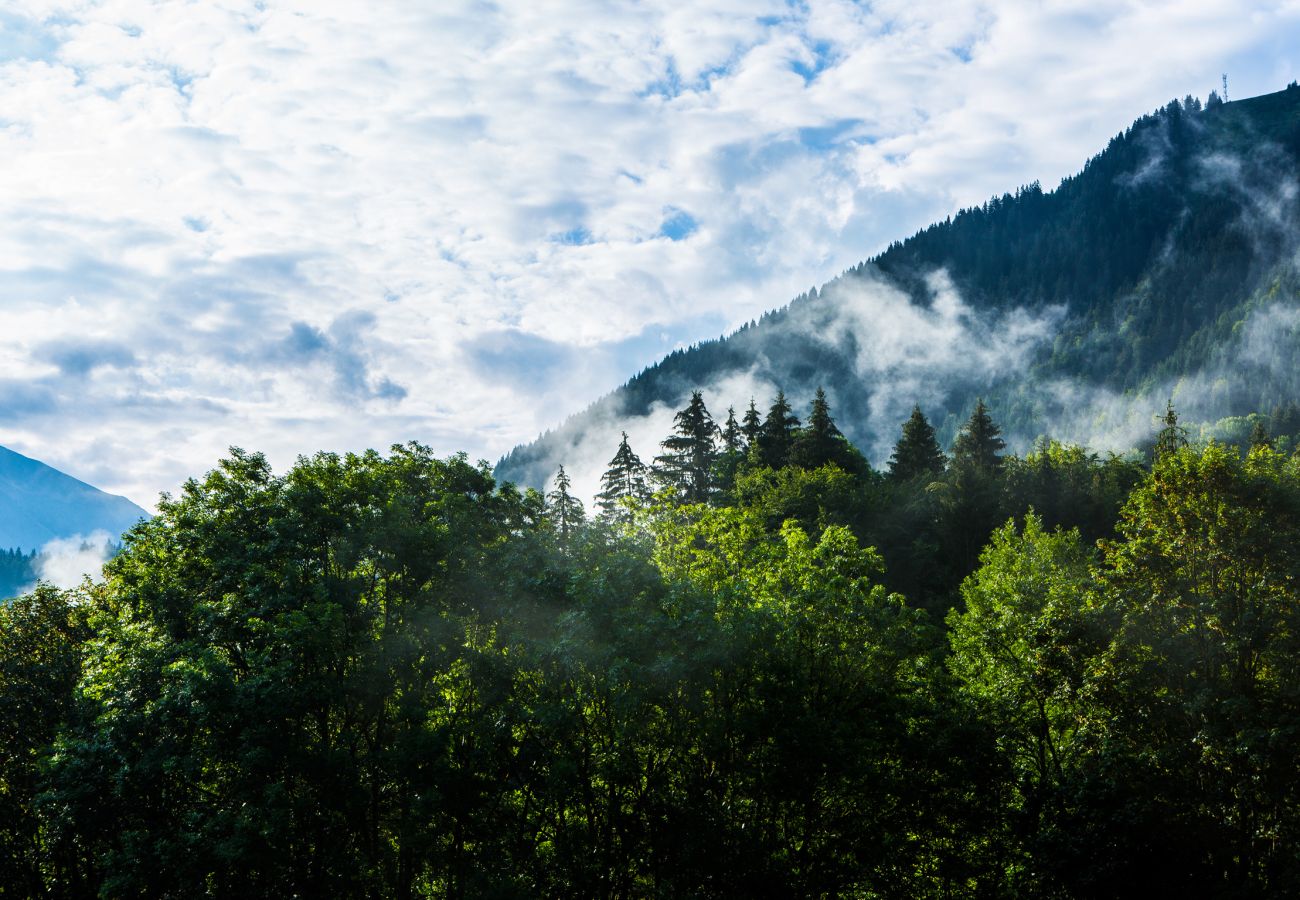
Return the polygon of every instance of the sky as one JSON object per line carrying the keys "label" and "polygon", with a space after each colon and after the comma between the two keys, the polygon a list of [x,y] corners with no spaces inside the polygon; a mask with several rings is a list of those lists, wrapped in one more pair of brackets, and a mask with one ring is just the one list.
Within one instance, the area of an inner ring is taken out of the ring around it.
{"label": "sky", "polygon": [[1036,179],[1049,190],[1137,117],[1187,93],[1203,98],[1228,74],[1229,99],[1280,90],[1300,74],[1300,3],[968,2],[780,2],[776,0],[435,2],[0,0],[0,443],[146,506],[214,465],[231,445],[265,452],[279,469],[316,450],[357,450],[411,440],[490,461],[584,407],[672,349],[726,333],[939,218]]}

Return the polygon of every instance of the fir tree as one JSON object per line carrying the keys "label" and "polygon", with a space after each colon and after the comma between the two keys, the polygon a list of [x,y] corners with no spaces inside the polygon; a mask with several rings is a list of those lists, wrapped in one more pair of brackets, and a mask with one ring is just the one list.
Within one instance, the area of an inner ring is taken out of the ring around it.
{"label": "fir tree", "polygon": [[1179,425],[1178,416],[1170,399],[1167,403],[1166,413],[1161,419],[1162,427],[1157,435],[1154,447],[1154,456],[1158,458],[1174,452],[1188,444],[1187,429]]}
{"label": "fir tree", "polygon": [[567,547],[572,536],[585,517],[585,512],[581,500],[569,492],[572,483],[561,464],[555,478],[555,489],[546,496],[546,509],[547,515],[558,536],[562,547]]}
{"label": "fir tree", "polygon": [[830,415],[829,405],[823,388],[819,387],[812,403],[807,426],[796,433],[791,452],[791,462],[803,468],[818,468],[829,463],[835,463],[844,468],[847,446],[844,438]]}
{"label": "fir tree", "polygon": [[646,480],[647,468],[630,447],[627,433],[624,431],[618,448],[601,480],[601,489],[596,498],[603,517],[610,518],[627,518],[628,514],[621,504],[623,499],[644,500],[649,496]]}
{"label": "fir tree", "polygon": [[778,394],[764,421],[758,437],[761,463],[774,469],[782,468],[788,464],[795,434],[800,424],[799,419],[792,414],[792,408],[782,390]]}
{"label": "fir tree", "polygon": [[959,465],[991,470],[1001,466],[1001,457],[997,454],[1006,447],[1005,442],[1000,436],[1000,429],[993,422],[982,399],[979,399],[970,418],[957,437],[952,448],[954,463]]}
{"label": "fir tree", "polygon": [[742,431],[744,435],[746,444],[746,451],[757,445],[762,429],[762,420],[753,398],[751,396],[751,402],[743,418]]}
{"label": "fir tree", "polygon": [[681,502],[693,503],[708,502],[713,492],[713,468],[717,457],[716,438],[718,430],[705,405],[700,391],[694,391],[687,407],[679,411],[675,417],[675,433],[660,443],[664,453],[655,458],[652,476],[658,484],[673,491]]}
{"label": "fir tree", "polygon": [[718,490],[725,492],[730,491],[734,485],[736,473],[745,457],[746,447],[745,435],[734,414],[734,407],[729,407],[726,421],[721,433],[721,452],[715,465],[714,481]]}
{"label": "fir tree", "polygon": [[1249,449],[1254,450],[1258,448],[1273,448],[1273,439],[1262,419],[1256,419],[1249,437]]}
{"label": "fir tree", "polygon": [[734,407],[728,407],[727,418],[721,433],[722,451],[723,455],[732,454],[740,454],[744,452],[745,435],[735,417]]}
{"label": "fir tree", "polygon": [[889,476],[895,480],[906,481],[921,476],[937,476],[943,473],[946,461],[933,429],[917,405],[902,428],[902,434],[895,447],[889,463]]}

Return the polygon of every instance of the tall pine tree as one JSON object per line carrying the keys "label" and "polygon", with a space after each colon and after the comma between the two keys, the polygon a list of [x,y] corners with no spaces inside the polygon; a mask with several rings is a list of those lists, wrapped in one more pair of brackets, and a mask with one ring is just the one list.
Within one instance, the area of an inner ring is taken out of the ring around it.
{"label": "tall pine tree", "polygon": [[675,433],[660,443],[664,453],[655,458],[652,476],[659,485],[672,490],[679,501],[689,503],[707,502],[713,494],[713,470],[717,455],[716,438],[718,430],[705,405],[700,391],[694,391],[688,406],[675,415]]}
{"label": "tall pine tree", "polygon": [[791,451],[791,463],[801,467],[811,469],[833,463],[846,471],[856,470],[851,457],[856,456],[831,417],[829,405],[823,388],[819,387],[812,402],[807,425],[796,434]]}
{"label": "tall pine tree", "polygon": [[745,457],[746,443],[744,432],[736,419],[733,407],[729,407],[726,421],[721,431],[721,451],[715,466],[715,486],[722,492],[730,491],[734,485],[736,473]]}
{"label": "tall pine tree", "polygon": [[889,462],[889,475],[893,480],[906,481],[922,476],[935,477],[943,474],[946,460],[938,442],[934,431],[917,404],[902,428],[902,433]]}
{"label": "tall pine tree", "polygon": [[603,517],[611,519],[627,519],[631,513],[620,503],[625,499],[640,501],[646,499],[649,493],[646,480],[647,468],[630,447],[627,433],[624,431],[618,448],[601,480],[601,489],[596,498]]}
{"label": "tall pine tree", "polygon": [[1006,447],[1005,442],[1000,436],[1000,429],[993,422],[982,399],[979,399],[971,416],[956,438],[953,447],[953,456],[954,464],[959,466],[987,470],[997,469],[1001,463],[1000,452]]}
{"label": "tall pine tree", "polygon": [[547,515],[558,537],[561,546],[567,548],[572,537],[585,518],[585,512],[581,500],[570,493],[571,481],[561,464],[555,478],[555,489],[546,496],[546,507]]}
{"label": "tall pine tree", "polygon": [[762,419],[752,396],[751,401],[742,421],[742,429],[745,439],[747,451],[757,443],[762,430]]}
{"label": "tall pine tree", "polygon": [[1179,425],[1178,416],[1170,399],[1167,403],[1166,413],[1161,418],[1162,427],[1157,435],[1154,447],[1154,454],[1157,459],[1188,445],[1187,429]]}
{"label": "tall pine tree", "polygon": [[790,463],[790,455],[796,431],[800,424],[799,419],[792,414],[792,409],[783,391],[779,392],[764,421],[758,437],[759,455],[762,464],[778,470]]}

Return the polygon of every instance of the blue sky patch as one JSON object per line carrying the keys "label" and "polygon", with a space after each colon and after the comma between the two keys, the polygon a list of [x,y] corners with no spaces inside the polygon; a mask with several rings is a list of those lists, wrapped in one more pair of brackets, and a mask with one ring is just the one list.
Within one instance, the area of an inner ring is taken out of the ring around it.
{"label": "blue sky patch", "polygon": [[686,211],[672,207],[667,207],[664,211],[665,217],[658,234],[673,241],[683,240],[698,231],[698,221]]}
{"label": "blue sky patch", "polygon": [[59,43],[41,23],[9,13],[0,12],[0,61],[17,59],[50,60],[57,50]]}

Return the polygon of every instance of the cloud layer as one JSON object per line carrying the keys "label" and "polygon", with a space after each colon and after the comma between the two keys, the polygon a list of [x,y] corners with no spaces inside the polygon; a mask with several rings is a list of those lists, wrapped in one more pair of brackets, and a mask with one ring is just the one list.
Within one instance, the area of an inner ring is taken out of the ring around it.
{"label": "cloud layer", "polygon": [[1300,44],[1300,4],[1291,4],[802,2],[478,3],[206,2],[15,0],[0,15],[0,383],[0,442],[144,504],[209,466],[230,443],[267,451],[280,466],[315,448],[354,449],[412,439],[490,459],[586,404],[674,346],[730,329],[959,206],[1038,178],[1052,185],[1136,116],[1177,95],[1207,93],[1227,70],[1234,96],[1277,90],[1295,77],[1293,48]]}

